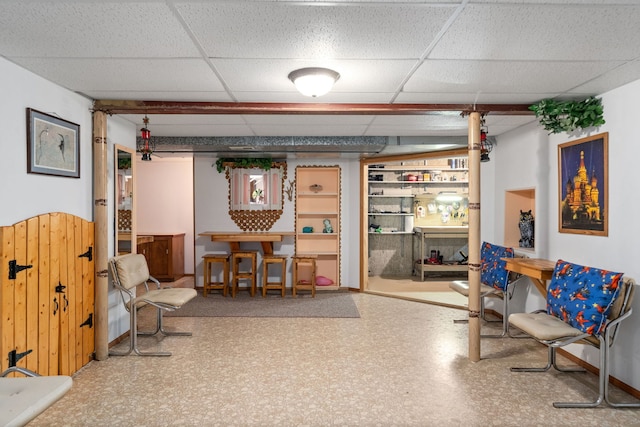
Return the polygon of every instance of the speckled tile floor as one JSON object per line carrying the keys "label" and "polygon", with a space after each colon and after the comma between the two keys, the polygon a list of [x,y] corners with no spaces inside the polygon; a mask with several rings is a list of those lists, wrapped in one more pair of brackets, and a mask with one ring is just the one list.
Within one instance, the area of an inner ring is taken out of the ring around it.
{"label": "speckled tile floor", "polygon": [[[452,323],[465,313],[456,309],[376,295],[353,293],[362,318],[166,318],[167,328],[193,331],[193,337],[141,338],[144,346],[173,351],[173,356],[166,358],[130,356],[92,362],[74,375],[74,386],[61,400],[31,422],[30,426],[549,426],[640,426],[640,410],[601,407],[596,409],[554,409],[551,404],[556,400],[591,399],[597,391],[597,377],[591,374],[511,373],[509,366],[542,365],[546,362],[546,348],[527,339],[482,339],[482,361],[474,363],[467,359],[467,326]],[[615,397],[629,399],[628,395],[615,389]]]}

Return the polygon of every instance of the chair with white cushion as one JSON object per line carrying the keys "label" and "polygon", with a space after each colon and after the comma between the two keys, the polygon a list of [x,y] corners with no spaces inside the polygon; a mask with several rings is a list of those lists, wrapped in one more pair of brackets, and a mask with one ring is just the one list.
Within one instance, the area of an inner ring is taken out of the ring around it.
{"label": "chair with white cushion", "polygon": [[623,278],[622,274],[558,260],[547,292],[547,309],[529,313],[514,313],[509,316],[509,322],[539,342],[548,346],[548,361],[546,366],[537,368],[510,368],[514,372],[546,372],[552,367],[561,372],[584,372],[584,369],[575,367],[563,368],[558,366],[556,352],[558,348],[571,344],[584,344],[593,346],[599,349],[599,394],[594,402],[556,402],[552,405],[557,408],[592,408],[600,405],[603,401],[613,407],[640,408],[640,402],[612,402],[609,396],[610,350],[614,343],[620,323],[631,315],[632,311],[631,305],[636,283],[630,278]]}
{"label": "chair with white cushion", "polygon": [[[138,335],[154,335],[160,332],[164,335],[190,336],[191,332],[170,332],[163,329],[163,312],[177,310],[197,295],[196,289],[161,287],[158,280],[150,276],[147,263],[145,257],[140,254],[127,254],[111,258],[109,262],[115,287],[119,290],[126,309],[130,314],[129,348],[123,352],[110,351],[110,355],[117,356],[124,356],[134,352],[139,355],[146,356],[171,356],[170,352],[143,352],[138,349],[137,340]],[[157,308],[156,331],[144,332],[137,331],[137,310],[148,304]],[[141,289],[135,289],[140,285],[144,285],[144,291],[140,296],[135,293]],[[155,283],[155,289],[149,289],[149,282]]]}
{"label": "chair with white cushion", "polygon": [[[509,334],[509,324],[508,320],[509,310],[509,303],[513,296],[516,280],[510,280],[513,276],[506,268],[506,262],[502,258],[514,258],[514,250],[510,247],[505,247],[487,242],[483,242],[481,248],[481,272],[480,295],[480,315],[485,321],[485,298],[493,296],[503,299],[503,313],[502,322],[503,326],[501,335],[481,335],[486,338],[503,337]],[[468,281],[453,281],[450,285],[451,289],[465,296],[469,297],[469,290],[470,286]]]}

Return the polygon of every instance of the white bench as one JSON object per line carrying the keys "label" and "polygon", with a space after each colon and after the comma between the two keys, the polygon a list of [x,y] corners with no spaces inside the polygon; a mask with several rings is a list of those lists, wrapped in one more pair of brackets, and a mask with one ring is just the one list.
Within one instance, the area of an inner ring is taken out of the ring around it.
{"label": "white bench", "polygon": [[[14,367],[0,374],[0,426],[10,427],[15,426],[23,426],[33,419],[62,397],[72,387],[72,378],[68,376],[40,376],[28,370]],[[26,377],[5,377],[12,372],[19,372],[26,375]]]}

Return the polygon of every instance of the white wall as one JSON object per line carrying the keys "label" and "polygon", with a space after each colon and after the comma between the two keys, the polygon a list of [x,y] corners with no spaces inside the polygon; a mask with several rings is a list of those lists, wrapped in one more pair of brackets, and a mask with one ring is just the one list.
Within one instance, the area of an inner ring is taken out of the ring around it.
{"label": "white wall", "polygon": [[[203,268],[201,258],[203,254],[211,252],[228,252],[228,243],[212,242],[208,237],[199,237],[197,234],[208,231],[240,231],[238,227],[231,219],[228,213],[228,183],[224,173],[218,173],[215,167],[216,158],[194,158],[195,204],[195,243],[196,285],[203,286]],[[328,166],[337,165],[341,167],[342,194],[341,203],[341,286],[359,288],[359,196],[359,164],[358,160],[334,159],[311,160],[287,159],[287,177],[285,181],[285,189],[295,178],[295,167],[301,165]],[[294,231],[295,191],[291,202],[285,195],[283,213],[273,226],[271,231]],[[294,252],[294,236],[289,236],[281,243],[275,243],[274,252],[291,256]],[[289,288],[291,283],[291,269],[289,264],[287,281]],[[253,249],[260,249],[259,243],[255,243]]]}
{"label": "white wall", "polygon": [[[93,222],[93,157],[91,100],[53,84],[0,57],[0,126],[0,146],[2,154],[0,158],[0,225],[9,225],[47,212],[66,212]],[[27,173],[26,108],[32,108],[80,125],[80,179]],[[135,127],[122,119],[111,117],[108,121],[107,131],[108,148],[109,194],[113,194],[113,142],[135,147]],[[124,320],[121,305],[111,288],[109,296],[109,341],[113,340],[128,329],[128,321]],[[109,225],[109,253],[113,254],[113,226]],[[113,224],[113,201],[109,199],[109,223]]]}
{"label": "white wall", "polygon": [[137,179],[135,184],[137,201],[137,234],[158,234],[165,233],[172,234],[185,233],[184,245],[185,251],[185,274],[194,274],[194,269],[193,261],[194,257],[194,215],[193,208],[194,204],[193,161],[192,157],[167,157],[161,158],[154,155],[152,161],[141,161],[140,156],[136,154]]}
{"label": "white wall", "polygon": [[[503,237],[502,225],[504,220],[504,192],[511,189],[536,188],[536,231],[535,256],[553,260],[562,259],[580,264],[622,272],[633,278],[640,278],[640,264],[638,258],[637,240],[640,236],[640,222],[634,219],[640,208],[640,200],[635,189],[637,182],[637,164],[640,153],[635,126],[637,121],[636,100],[640,98],[640,80],[602,95],[606,124],[598,129],[593,129],[587,134],[573,135],[561,134],[548,136],[545,130],[536,123],[498,137],[498,146],[490,156],[495,163],[496,178],[493,187],[482,185],[482,193],[490,197],[494,195],[496,202],[494,236],[487,236],[499,243]],[[609,132],[609,200],[607,214],[609,222],[609,232],[607,237],[558,233],[558,185],[557,148],[559,144],[602,132]],[[622,325],[618,339],[612,353],[612,375],[636,389],[640,389],[640,342],[635,331],[640,327],[640,304],[637,297],[633,305],[635,314]],[[594,365],[598,364],[598,354],[596,349],[581,345],[571,345],[567,350]],[[544,299],[533,286],[529,286],[526,304],[523,309],[527,311],[544,307]],[[487,202],[483,196],[483,206]]]}
{"label": "white wall", "polygon": [[[0,225],[9,225],[47,212],[63,212],[73,214],[87,220],[93,220],[92,198],[92,119],[90,109],[93,104],[90,100],[55,85],[0,57],[0,130],[0,146],[1,150],[0,163]],[[80,125],[80,179],[27,173],[27,139],[26,108],[32,108]]]}

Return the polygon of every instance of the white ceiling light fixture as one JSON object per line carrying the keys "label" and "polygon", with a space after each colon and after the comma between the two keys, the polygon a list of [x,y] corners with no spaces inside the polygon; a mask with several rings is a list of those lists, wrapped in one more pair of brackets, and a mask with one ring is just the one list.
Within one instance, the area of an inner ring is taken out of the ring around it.
{"label": "white ceiling light fixture", "polygon": [[335,71],[326,68],[314,67],[309,67],[292,71],[288,76],[288,77],[294,84],[300,93],[306,96],[313,97],[318,97],[326,94],[331,90],[335,82],[340,78],[340,74]]}

